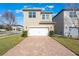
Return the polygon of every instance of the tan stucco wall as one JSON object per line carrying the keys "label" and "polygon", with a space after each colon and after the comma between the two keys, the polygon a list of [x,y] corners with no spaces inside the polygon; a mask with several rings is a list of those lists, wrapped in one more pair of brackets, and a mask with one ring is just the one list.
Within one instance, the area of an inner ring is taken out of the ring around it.
{"label": "tan stucco wall", "polygon": [[29,11],[25,11],[23,12],[24,14],[24,30],[27,30],[31,27],[48,27],[50,31],[51,30],[54,30],[54,25],[52,24],[39,24],[40,21],[52,21],[52,14],[49,15],[49,20],[42,20],[42,16],[41,11],[36,11],[36,18],[29,18]]}

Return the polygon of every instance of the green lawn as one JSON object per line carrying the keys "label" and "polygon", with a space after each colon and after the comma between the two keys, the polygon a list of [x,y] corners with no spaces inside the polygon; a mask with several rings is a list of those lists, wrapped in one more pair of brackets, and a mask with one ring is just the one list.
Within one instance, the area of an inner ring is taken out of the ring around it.
{"label": "green lawn", "polygon": [[2,55],[8,51],[8,50],[12,48],[16,45],[21,41],[24,39],[18,34],[14,34],[16,35],[11,35],[8,37],[4,38],[0,38],[0,55]]}
{"label": "green lawn", "polygon": [[66,37],[55,35],[51,38],[53,38],[60,43],[72,51],[77,55],[79,55],[79,40],[77,40]]}

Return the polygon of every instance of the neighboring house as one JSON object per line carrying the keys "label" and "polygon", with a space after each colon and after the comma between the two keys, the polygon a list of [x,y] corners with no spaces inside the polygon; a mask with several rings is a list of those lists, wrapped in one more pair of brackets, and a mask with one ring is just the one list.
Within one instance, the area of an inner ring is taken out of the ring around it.
{"label": "neighboring house", "polygon": [[23,26],[21,25],[12,25],[12,31],[22,31],[23,30]]}
{"label": "neighboring house", "polygon": [[52,21],[52,12],[42,12],[42,10],[40,9],[25,9],[23,10],[24,16],[24,30],[27,31],[28,31],[28,36],[47,36],[49,32],[50,31],[54,31],[54,23]]}
{"label": "neighboring house", "polygon": [[69,8],[71,9],[62,9],[54,18],[53,16],[53,21],[56,22],[55,25],[55,33],[58,34],[71,37],[75,38],[79,38],[79,9],[75,9]]}
{"label": "neighboring house", "polygon": [[0,32],[5,32],[6,30],[6,28],[5,30],[3,25],[0,25]]}
{"label": "neighboring house", "polygon": [[6,31],[6,29],[0,29],[0,32]]}

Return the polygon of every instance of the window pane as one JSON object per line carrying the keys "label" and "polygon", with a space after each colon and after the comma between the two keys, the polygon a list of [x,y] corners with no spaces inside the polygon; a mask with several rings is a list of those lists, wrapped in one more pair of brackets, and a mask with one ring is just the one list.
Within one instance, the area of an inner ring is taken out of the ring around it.
{"label": "window pane", "polygon": [[31,10],[29,13],[30,14],[32,14]]}
{"label": "window pane", "polygon": [[36,14],[33,14],[33,18],[36,18]]}
{"label": "window pane", "polygon": [[33,12],[33,18],[36,18],[36,12]]}
{"label": "window pane", "polygon": [[75,16],[73,17],[77,17],[77,16],[75,11],[73,15]]}
{"label": "window pane", "polygon": [[29,18],[32,18],[32,15],[29,15]]}
{"label": "window pane", "polygon": [[42,17],[42,19],[45,19],[45,14],[43,14]]}
{"label": "window pane", "polygon": [[49,19],[49,15],[47,13],[46,15],[46,19]]}
{"label": "window pane", "polygon": [[36,13],[37,12],[33,12],[34,16]]}
{"label": "window pane", "polygon": [[29,18],[32,18],[32,12],[29,12]]}

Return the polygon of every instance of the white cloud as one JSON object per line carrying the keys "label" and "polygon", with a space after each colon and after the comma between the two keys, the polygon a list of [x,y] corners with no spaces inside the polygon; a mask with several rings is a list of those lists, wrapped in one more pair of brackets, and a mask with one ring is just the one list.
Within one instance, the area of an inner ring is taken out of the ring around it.
{"label": "white cloud", "polygon": [[[47,8],[50,8],[51,9],[55,7],[52,5],[48,5],[45,7],[33,7],[25,6],[21,9],[29,8],[27,9],[42,9],[43,11]],[[22,10],[16,10],[16,13],[22,12]]]}
{"label": "white cloud", "polygon": [[25,6],[21,9],[29,8],[27,9],[39,9],[46,10],[44,9],[48,7],[47,6],[45,7],[35,7]]}
{"label": "white cloud", "polygon": [[47,7],[52,9],[53,8],[55,7],[52,5],[48,6]]}
{"label": "white cloud", "polygon": [[10,12],[12,12],[12,10],[7,10]]}
{"label": "white cloud", "polygon": [[40,9],[45,10],[45,8],[43,7],[39,7],[41,8],[37,8]]}
{"label": "white cloud", "polygon": [[45,10],[45,8],[40,8],[43,10]]}
{"label": "white cloud", "polygon": [[21,11],[29,6],[24,6],[23,8],[15,10],[16,13],[20,13],[24,11]]}
{"label": "white cloud", "polygon": [[27,8],[29,6],[24,6],[24,8]]}
{"label": "white cloud", "polygon": [[17,10],[14,12],[18,13],[22,12],[21,8],[20,10]]}
{"label": "white cloud", "polygon": [[48,5],[45,7],[33,7],[25,6],[21,9],[18,9],[14,12],[19,13],[21,13],[23,9],[27,8],[30,9],[42,9],[43,11],[47,8],[50,8],[51,9],[55,7],[52,5]]}
{"label": "white cloud", "polygon": [[0,18],[2,16],[0,13]]}
{"label": "white cloud", "polygon": [[40,9],[45,10],[45,8],[43,7],[34,7],[31,9]]}

